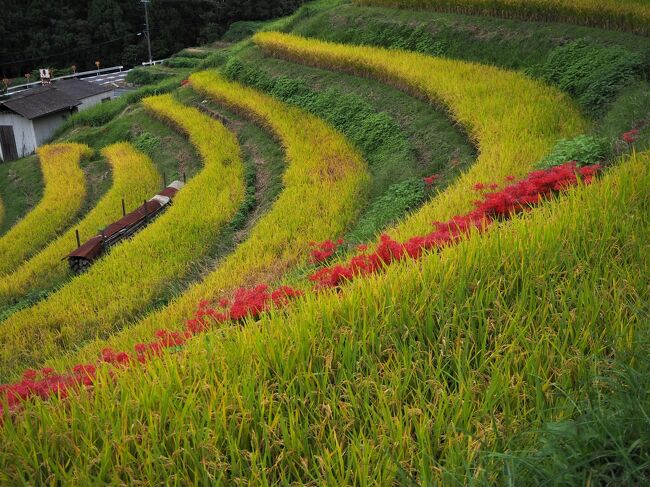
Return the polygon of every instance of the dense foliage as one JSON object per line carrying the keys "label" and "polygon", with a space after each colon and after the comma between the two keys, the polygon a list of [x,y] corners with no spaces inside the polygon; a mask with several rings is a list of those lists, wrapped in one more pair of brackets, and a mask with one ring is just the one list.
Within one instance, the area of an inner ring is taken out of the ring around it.
{"label": "dense foliage", "polygon": [[[54,2],[4,0],[0,20],[0,74],[9,77],[19,77],[39,67],[69,68],[74,63],[80,70],[93,68],[98,59],[104,67],[119,64],[133,65],[146,60],[147,49],[144,35],[139,35],[144,29],[144,10],[141,2],[134,0],[65,0]],[[303,0],[206,0],[198,2],[151,0],[149,7],[152,51],[155,58],[165,57],[189,45],[218,39],[233,21],[266,19],[290,13],[301,4]]]}
{"label": "dense foliage", "polygon": [[603,47],[595,45],[588,39],[580,39],[554,50],[541,68],[540,77],[548,82],[556,85],[574,97],[585,111],[591,114],[599,114],[606,105],[610,101],[627,85],[643,73],[644,65],[644,59],[642,55],[628,51],[619,47]]}

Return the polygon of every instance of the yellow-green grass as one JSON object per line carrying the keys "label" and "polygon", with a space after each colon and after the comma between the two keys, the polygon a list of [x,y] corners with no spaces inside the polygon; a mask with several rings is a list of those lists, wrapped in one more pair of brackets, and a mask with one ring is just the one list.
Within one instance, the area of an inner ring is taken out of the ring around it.
{"label": "yellow-green grass", "polygon": [[80,165],[81,158],[91,155],[91,149],[84,145],[72,143],[44,145],[37,150],[45,183],[45,187],[43,197],[37,206],[0,238],[0,277],[12,271],[37,252],[59,233],[65,230],[77,215],[83,204],[86,194],[86,181]]}
{"label": "yellow-green grass", "polygon": [[0,379],[5,381],[26,367],[73,349],[87,341],[120,329],[146,312],[154,300],[164,295],[170,284],[188,274],[199,259],[207,254],[213,241],[238,210],[244,197],[243,166],[240,150],[235,137],[220,123],[192,108],[186,107],[167,95],[143,99],[145,107],[159,117],[172,123],[187,134],[203,159],[204,169],[177,194],[170,209],[135,237],[112,250],[108,256],[45,300],[32,307],[16,313],[0,324]]}
{"label": "yellow-green grass", "polygon": [[283,191],[270,212],[257,222],[246,240],[210,274],[201,282],[191,287],[180,297],[164,308],[107,340],[99,340],[88,345],[79,352],[50,361],[58,367],[96,359],[101,349],[108,346],[120,350],[132,349],[135,343],[151,340],[156,330],[162,327],[181,329],[203,299],[215,300],[230,295],[237,287],[277,281],[287,270],[306,261],[310,241],[320,241],[341,235],[354,219],[362,203],[368,176],[365,163],[357,150],[338,132],[314,116],[240,84],[227,81],[215,72],[202,72],[190,76],[191,86],[213,100],[256,121],[271,130],[286,150],[287,169],[283,178]]}
{"label": "yellow-green grass", "polygon": [[650,34],[650,4],[645,0],[353,0],[356,4],[364,6],[396,7],[414,9],[427,9],[450,12],[544,21],[557,21],[615,30],[627,31],[646,35]]}
{"label": "yellow-green grass", "polygon": [[386,273],[352,283],[342,294],[313,294],[283,311],[264,316],[257,322],[211,332],[164,358],[101,381],[93,390],[62,401],[28,403],[20,418],[6,419],[0,436],[0,479],[7,483],[42,483],[49,478],[75,484],[120,483],[244,483],[256,485],[390,485],[408,483],[409,476],[420,485],[454,485],[471,481],[471,462],[479,449],[490,450],[498,437],[508,437],[518,430],[538,428],[542,422],[571,414],[571,398],[579,395],[585,378],[597,372],[595,357],[627,348],[644,322],[642,313],[650,297],[650,153],[645,153],[615,168],[595,184],[571,189],[567,194],[482,235],[476,235],[417,262],[409,261],[389,267]]}
{"label": "yellow-green grass", "polygon": [[479,155],[475,164],[445,191],[389,232],[394,238],[403,239],[430,231],[432,221],[444,221],[455,215],[464,213],[472,207],[472,186],[478,182],[502,182],[507,175],[523,176],[552,148],[558,139],[571,137],[584,131],[588,125],[570,99],[558,90],[514,72],[484,65],[434,57],[406,51],[330,43],[274,32],[257,34],[253,40],[269,54],[297,62],[374,78],[407,91],[447,110],[451,118],[464,127],[479,149]]}
{"label": "yellow-green grass", "polygon": [[310,241],[319,241],[340,236],[354,219],[361,204],[368,179],[365,162],[345,137],[317,118],[301,110],[287,105],[257,91],[225,80],[215,72],[201,72],[189,77],[192,87],[211,99],[255,120],[272,131],[286,150],[287,168],[283,178],[283,191],[269,212],[256,223],[248,238],[203,281],[192,287],[169,305],[110,339],[93,342],[79,352],[50,362],[58,367],[96,360],[101,349],[107,346],[120,350],[130,350],[136,342],[151,341],[155,331],[163,326],[181,328],[196,309],[199,301],[205,299],[215,300],[229,295],[236,287],[276,281],[289,269],[306,262]]}
{"label": "yellow-green grass", "polygon": [[0,281],[0,306],[9,304],[14,300],[29,292],[42,292],[50,289],[68,276],[68,264],[63,258],[77,246],[75,232],[78,231],[82,242],[97,234],[99,229],[122,217],[122,198],[128,210],[141,205],[143,200],[151,197],[159,191],[162,184],[162,180],[151,160],[128,143],[124,142],[111,145],[101,150],[112,168],[112,187],[90,212],[72,228]]}

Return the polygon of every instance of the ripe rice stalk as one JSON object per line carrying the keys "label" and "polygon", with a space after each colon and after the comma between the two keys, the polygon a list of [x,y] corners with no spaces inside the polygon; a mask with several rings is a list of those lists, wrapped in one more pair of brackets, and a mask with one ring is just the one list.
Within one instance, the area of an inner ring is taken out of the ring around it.
{"label": "ripe rice stalk", "polygon": [[81,159],[92,154],[91,149],[85,145],[73,143],[64,143],[44,146],[37,149],[45,183],[44,193],[41,201],[0,239],[0,275],[5,275],[13,271],[26,259],[30,258],[73,221],[82,207],[86,194],[85,176],[80,166]]}

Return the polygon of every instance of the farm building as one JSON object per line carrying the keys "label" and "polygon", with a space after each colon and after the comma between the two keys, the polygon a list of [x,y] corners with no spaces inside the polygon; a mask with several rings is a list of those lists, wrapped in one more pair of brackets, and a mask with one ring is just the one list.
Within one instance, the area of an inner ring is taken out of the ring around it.
{"label": "farm building", "polygon": [[107,87],[76,79],[59,80],[51,85],[29,89],[15,95],[0,104],[0,160],[4,161],[13,160],[33,153],[35,149],[47,141],[61,124],[74,112],[86,109],[103,101],[108,100],[114,97],[113,88]]}

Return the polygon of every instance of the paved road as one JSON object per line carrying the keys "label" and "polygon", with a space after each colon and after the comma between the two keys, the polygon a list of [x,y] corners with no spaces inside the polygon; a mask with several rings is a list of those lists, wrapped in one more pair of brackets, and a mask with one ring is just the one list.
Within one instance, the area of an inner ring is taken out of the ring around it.
{"label": "paved road", "polygon": [[123,83],[129,71],[121,71],[123,72],[118,72],[106,74],[101,74],[98,76],[83,78],[83,80],[94,83],[103,85],[107,85],[115,83]]}

